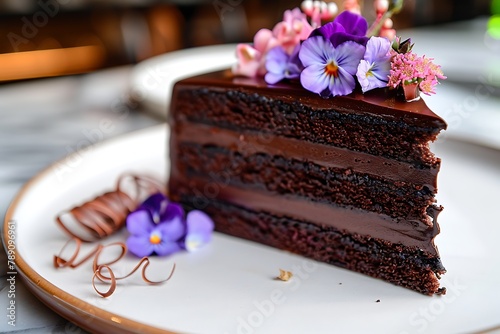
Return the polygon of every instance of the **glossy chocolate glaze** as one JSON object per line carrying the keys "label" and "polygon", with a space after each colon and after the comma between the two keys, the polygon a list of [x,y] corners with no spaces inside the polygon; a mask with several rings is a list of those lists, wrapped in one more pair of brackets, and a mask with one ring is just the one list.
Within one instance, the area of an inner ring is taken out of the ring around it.
{"label": "glossy chocolate glaze", "polygon": [[428,108],[423,99],[412,102],[405,102],[393,91],[386,89],[382,95],[380,89],[371,91],[363,94],[357,90],[349,95],[325,99],[306,90],[297,83],[292,83],[269,85],[261,78],[234,77],[230,71],[220,71],[192,77],[181,81],[181,85],[204,88],[209,87],[214,90],[218,89],[225,90],[229,89],[254,94],[260,94],[286,102],[297,102],[316,109],[334,109],[340,112],[380,116],[397,119],[404,119],[405,123],[416,125],[441,129],[446,129],[447,125],[445,121]]}

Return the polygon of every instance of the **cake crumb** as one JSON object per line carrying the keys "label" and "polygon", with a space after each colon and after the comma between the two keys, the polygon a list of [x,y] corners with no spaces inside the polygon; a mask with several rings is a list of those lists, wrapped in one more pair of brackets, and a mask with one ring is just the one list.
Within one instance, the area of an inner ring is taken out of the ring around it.
{"label": "cake crumb", "polygon": [[446,287],[441,287],[437,290],[436,295],[446,295],[447,290]]}
{"label": "cake crumb", "polygon": [[378,299],[377,298],[376,303],[379,303],[380,301],[380,299]]}
{"label": "cake crumb", "polygon": [[292,272],[281,269],[279,269],[280,273],[278,277],[275,278],[282,281],[286,281],[290,280],[293,275]]}

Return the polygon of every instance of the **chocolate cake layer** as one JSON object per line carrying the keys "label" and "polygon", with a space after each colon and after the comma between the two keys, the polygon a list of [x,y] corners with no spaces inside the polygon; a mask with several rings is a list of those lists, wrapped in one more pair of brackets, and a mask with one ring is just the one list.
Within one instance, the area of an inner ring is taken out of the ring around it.
{"label": "chocolate cake layer", "polygon": [[447,124],[422,102],[403,103],[392,92],[356,93],[325,100],[295,84],[267,85],[263,80],[232,77],[223,71],[182,80],[174,86],[170,121],[172,128],[170,143],[171,164],[169,194],[172,200],[181,202],[188,207],[207,211],[213,217],[219,231],[301,254],[308,257],[344,267],[428,294],[439,293],[439,275],[445,272],[433,240],[439,232],[437,216],[442,209],[435,205],[436,179],[441,161],[430,152],[429,144]]}
{"label": "chocolate cake layer", "polygon": [[188,177],[196,177],[200,175],[212,175],[217,176],[218,181],[243,188],[269,191],[278,195],[283,194],[296,195],[305,199],[344,206],[351,206],[377,213],[382,213],[394,218],[403,217],[407,220],[419,220],[429,225],[433,224],[426,212],[426,208],[434,204],[434,195],[429,189],[416,184],[388,180],[369,174],[364,174],[347,169],[326,167],[307,161],[299,161],[299,155],[292,159],[260,153],[249,154],[238,150],[236,151],[217,146],[183,143],[178,146],[178,168],[184,171]]}
{"label": "chocolate cake layer", "polygon": [[[356,234],[347,233],[330,225],[321,225],[313,224],[303,220],[293,219],[286,216],[276,216],[261,210],[254,211],[216,200],[205,201],[204,209],[217,223],[216,227],[218,231],[303,255],[313,259],[331,264],[355,271],[430,295],[440,292],[439,276],[446,272],[439,258],[415,248],[389,242],[383,239]],[[201,199],[182,197],[182,202],[189,207]]]}
{"label": "chocolate cake layer", "polygon": [[353,94],[332,99],[322,99],[297,85],[274,85],[270,90],[265,82],[254,79],[233,78],[221,72],[183,80],[175,86],[173,103],[180,121],[187,120],[213,125],[238,131],[250,130],[345,148],[352,150],[432,167],[440,162],[428,149],[428,142],[433,141],[439,132],[446,127],[446,123],[426,107],[424,102],[406,103],[398,101],[395,96],[383,99],[377,94]]}
{"label": "chocolate cake layer", "polygon": [[[383,214],[379,214],[352,207],[344,207],[316,202],[293,196],[271,194],[267,192],[240,188],[215,181],[205,180],[193,177],[185,178],[177,174],[177,171],[173,169],[169,189],[174,190],[170,195],[174,201],[180,201],[199,210],[205,210],[205,205],[213,200],[222,201],[257,212],[264,211],[279,217],[286,216],[296,220],[302,220],[322,226],[330,226],[342,231],[376,238],[394,243],[399,243],[420,249],[432,256],[439,256],[434,243],[434,238],[440,231],[436,220],[439,208],[429,208],[429,213],[433,221],[432,227],[417,220],[395,219]],[[193,198],[192,202],[187,202],[187,198]]]}

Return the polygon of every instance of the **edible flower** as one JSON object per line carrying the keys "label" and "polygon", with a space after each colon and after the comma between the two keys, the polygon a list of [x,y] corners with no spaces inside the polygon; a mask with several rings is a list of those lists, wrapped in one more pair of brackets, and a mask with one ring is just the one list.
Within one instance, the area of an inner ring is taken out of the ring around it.
{"label": "edible flower", "polygon": [[347,41],[335,47],[330,40],[328,40],[321,36],[314,36],[309,38],[303,43],[299,53],[299,57],[305,67],[300,76],[300,81],[303,87],[308,90],[319,94],[324,97],[350,94],[354,90],[356,83],[354,77],[356,73],[358,65],[365,52],[365,47],[353,41]]}
{"label": "edible flower", "polygon": [[278,45],[278,40],[274,37],[272,32],[268,29],[260,29],[254,37],[253,45],[245,44],[238,44],[236,48],[237,63],[233,66],[232,70],[234,74],[249,77],[263,76],[266,72],[265,63],[265,56],[269,50]]}
{"label": "edible flower", "polygon": [[311,36],[321,36],[330,41],[335,48],[346,41],[353,41],[364,46],[365,46],[368,40],[366,33],[368,28],[368,24],[365,18],[359,15],[349,11],[344,11],[336,17],[334,21],[328,23],[315,30],[311,34]]}
{"label": "edible flower", "polygon": [[282,47],[286,52],[287,54],[291,54],[297,45],[308,37],[313,30],[313,29],[307,20],[307,16],[298,8],[284,11],[283,21],[278,23],[273,29],[273,36],[277,39],[278,45]]}
{"label": "edible flower", "polygon": [[338,9],[334,3],[321,1],[306,0],[301,3],[302,13],[299,8],[285,11],[282,22],[278,23],[273,30],[261,29],[255,36],[253,45],[241,44],[237,46],[237,63],[233,68],[233,74],[251,77],[263,77],[268,84],[275,84],[280,81],[300,79],[302,87],[323,97],[327,97],[350,94],[359,86],[363,93],[378,88],[386,88],[397,89],[398,96],[403,94],[407,102],[419,99],[420,91],[426,94],[433,94],[439,79],[445,79],[440,67],[432,62],[433,58],[419,57],[411,52],[413,45],[409,39],[403,42],[397,37],[391,17],[402,10],[403,0],[374,0],[375,20],[369,28],[365,17],[360,15],[361,7],[358,0],[343,0],[344,11],[337,15]]}
{"label": "edible flower", "polygon": [[277,46],[281,46],[285,50],[288,55],[292,54],[294,49],[298,45],[309,36],[313,29],[307,20],[307,16],[301,12],[299,8],[285,11],[282,21],[275,25],[274,30],[264,29],[260,29],[254,37],[253,45],[243,44],[238,44],[236,48],[237,63],[234,65],[232,70],[234,74],[249,77],[264,76],[266,73],[266,58],[270,50]]}
{"label": "edible flower", "polygon": [[356,76],[361,86],[362,91],[365,92],[375,88],[379,88],[386,87],[390,73],[391,65],[391,56],[390,52],[391,48],[391,44],[388,39],[381,37],[372,37],[367,41],[366,50],[363,58],[360,62],[358,67]]}
{"label": "edible flower", "polygon": [[287,54],[285,50],[282,47],[278,46],[270,50],[267,56],[266,65],[267,72],[265,76],[265,81],[269,84],[274,84],[284,79],[298,79],[303,68],[302,64],[298,56],[301,45],[297,45],[293,50],[291,55]]}
{"label": "edible flower", "polygon": [[432,58],[421,57],[414,53],[411,50],[405,53],[398,53],[394,50],[391,61],[391,67],[388,86],[395,88],[399,86],[407,86],[412,84],[417,85],[421,92],[427,95],[434,94],[435,92],[434,88],[439,83],[437,79],[446,79],[439,65],[437,65],[432,62]]}
{"label": "edible flower", "polygon": [[157,193],[152,195],[133,212],[127,216],[126,226],[130,234],[126,242],[130,252],[139,257],[144,257],[153,254],[162,256],[169,255],[184,249],[193,250],[210,241],[212,232],[214,228],[213,222],[207,215],[200,211],[196,210],[192,211],[186,216],[182,207],[178,203],[170,202],[162,193]]}

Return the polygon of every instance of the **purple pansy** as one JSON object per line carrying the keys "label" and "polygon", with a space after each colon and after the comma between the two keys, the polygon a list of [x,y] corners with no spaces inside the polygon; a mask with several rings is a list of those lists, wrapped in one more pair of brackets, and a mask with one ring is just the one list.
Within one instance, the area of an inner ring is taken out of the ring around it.
{"label": "purple pansy", "polygon": [[391,43],[388,39],[380,37],[371,37],[367,43],[365,54],[358,67],[356,75],[361,86],[363,92],[365,92],[375,88],[379,88],[386,87],[388,82],[391,68],[391,58],[390,53],[391,47]]}
{"label": "purple pansy", "polygon": [[[151,196],[133,212],[128,215],[126,223],[130,235],[127,241],[127,245],[130,252],[139,257],[148,256],[152,254],[161,255],[168,255],[184,249],[193,250],[195,245],[199,246],[209,241],[214,227],[212,220],[202,212],[194,210],[188,214],[186,218],[183,209],[179,204],[171,202],[160,192]],[[196,243],[186,245],[191,240],[196,240]]]}
{"label": "purple pansy", "polygon": [[275,84],[284,79],[298,79],[303,68],[298,55],[300,48],[300,44],[295,47],[290,55],[280,46],[275,47],[268,52],[266,60],[266,66],[267,72],[265,76],[265,81],[269,84]]}
{"label": "purple pansy", "polygon": [[365,46],[369,38],[366,35],[368,24],[365,18],[360,15],[348,11],[344,11],[336,17],[334,21],[328,23],[318,28],[311,33],[310,37],[315,36],[321,36],[330,41],[335,48],[346,41],[352,41]]}
{"label": "purple pansy", "polygon": [[301,74],[300,79],[302,86],[310,91],[317,93],[324,97],[350,94],[354,89],[356,84],[354,76],[356,73],[359,63],[363,56],[365,51],[365,47],[353,41],[348,41],[341,44],[336,47],[328,40],[321,36],[309,37],[303,44],[299,53],[299,57],[305,67]]}

